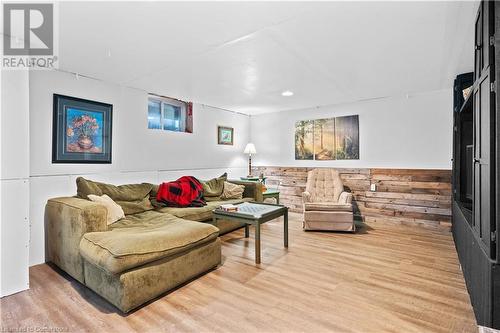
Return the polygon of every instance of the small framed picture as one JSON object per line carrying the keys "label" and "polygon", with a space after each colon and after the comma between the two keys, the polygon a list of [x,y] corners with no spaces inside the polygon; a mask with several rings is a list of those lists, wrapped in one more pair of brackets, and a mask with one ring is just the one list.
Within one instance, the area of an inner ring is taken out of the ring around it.
{"label": "small framed picture", "polygon": [[234,129],[230,127],[218,126],[218,144],[223,145],[233,145],[233,139]]}
{"label": "small framed picture", "polygon": [[52,163],[111,163],[112,133],[112,105],[78,98],[54,94],[53,97],[53,126]]}

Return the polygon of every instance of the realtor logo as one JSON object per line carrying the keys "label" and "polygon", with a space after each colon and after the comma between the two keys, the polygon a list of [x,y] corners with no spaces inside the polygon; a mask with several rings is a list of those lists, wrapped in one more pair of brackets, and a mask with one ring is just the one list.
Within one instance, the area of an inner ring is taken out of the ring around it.
{"label": "realtor logo", "polygon": [[53,55],[53,4],[30,4],[12,3],[10,4],[4,4],[3,13],[4,11],[4,25],[3,30],[7,38],[4,38],[4,55]]}
{"label": "realtor logo", "polygon": [[54,5],[51,3],[3,3],[3,55],[2,64],[3,68],[41,68],[43,69],[54,68],[54,62],[58,59],[55,56],[54,39]]}

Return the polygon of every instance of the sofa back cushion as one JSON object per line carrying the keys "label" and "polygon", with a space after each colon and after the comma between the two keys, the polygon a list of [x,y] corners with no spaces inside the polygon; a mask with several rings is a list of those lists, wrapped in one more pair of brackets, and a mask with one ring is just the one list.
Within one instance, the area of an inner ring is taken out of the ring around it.
{"label": "sofa back cushion", "polygon": [[119,185],[119,186],[87,180],[82,177],[78,177],[76,181],[77,185],[77,195],[81,198],[87,199],[90,194],[98,196],[107,195],[121,207],[126,215],[138,213],[154,209],[149,199],[150,192],[152,189],[152,184],[135,184]]}

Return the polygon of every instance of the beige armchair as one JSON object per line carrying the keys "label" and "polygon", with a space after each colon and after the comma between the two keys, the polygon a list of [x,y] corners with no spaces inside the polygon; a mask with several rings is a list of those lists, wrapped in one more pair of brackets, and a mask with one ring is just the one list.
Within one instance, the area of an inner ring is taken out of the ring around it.
{"label": "beige armchair", "polygon": [[303,194],[304,216],[303,229],[309,230],[355,231],[355,226],[353,218],[352,198],[352,194],[344,191],[343,184],[341,179],[337,170],[333,169],[315,169],[308,172],[306,190]]}

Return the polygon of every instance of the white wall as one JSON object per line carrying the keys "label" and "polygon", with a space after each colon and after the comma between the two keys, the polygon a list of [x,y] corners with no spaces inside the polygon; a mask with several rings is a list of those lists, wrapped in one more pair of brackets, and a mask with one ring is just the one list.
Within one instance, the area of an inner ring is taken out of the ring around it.
{"label": "white wall", "polygon": [[[255,165],[267,166],[340,167],[365,168],[431,168],[450,169],[452,152],[452,89],[395,97],[354,103],[259,115],[251,117],[251,139],[255,145],[258,153],[254,157]],[[344,161],[308,161],[294,160],[294,123],[299,120],[315,119],[359,114],[360,150],[360,159]]]}
{"label": "white wall", "polygon": [[[55,71],[32,71],[30,76],[30,201],[31,238],[30,249],[30,264],[34,265],[45,261],[44,243],[44,207],[47,199],[55,196],[74,195],[76,191],[75,178],[80,175],[96,180],[117,184],[140,182],[150,182],[157,183],[188,174],[203,178],[215,177],[227,170],[231,178],[245,175],[246,158],[242,152],[249,139],[249,120],[247,116],[219,109],[196,104],[193,109],[194,117],[194,133],[180,133],[147,129],[147,93],[143,91],[119,86],[81,77],[77,79],[73,74]],[[51,164],[53,96],[54,93],[88,99],[113,104],[113,135],[112,164]],[[234,127],[234,146],[217,145],[217,124]]]}
{"label": "white wall", "polygon": [[1,141],[0,204],[0,232],[1,236],[0,257],[0,296],[8,295],[28,288],[29,284],[28,269],[29,241],[29,142],[29,80],[28,71],[23,70],[7,71],[1,70],[1,112],[0,133]]}

